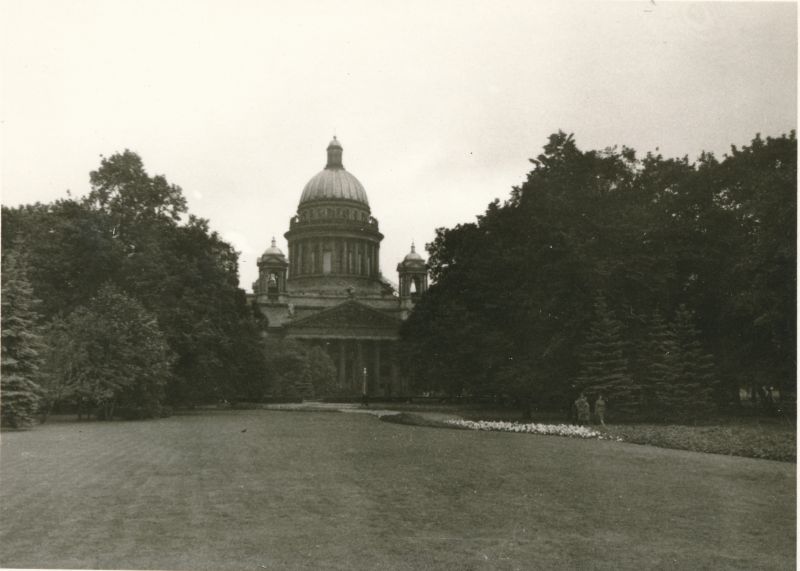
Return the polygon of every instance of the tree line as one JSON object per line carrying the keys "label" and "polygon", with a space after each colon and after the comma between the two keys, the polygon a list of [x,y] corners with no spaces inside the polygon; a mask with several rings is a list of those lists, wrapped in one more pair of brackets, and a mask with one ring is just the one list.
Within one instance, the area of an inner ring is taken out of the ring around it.
{"label": "tree line", "polygon": [[257,314],[247,304],[244,292],[238,286],[238,253],[209,228],[209,222],[189,214],[182,190],[159,175],[149,176],[139,155],[127,150],[101,160],[100,168],[90,174],[91,189],[88,196],[2,209],[2,418],[5,425],[18,426],[29,423],[35,411],[47,413],[54,405],[68,403],[82,413],[109,419],[115,415],[146,417],[161,414],[165,407],[264,394],[268,379]]}
{"label": "tree line", "polygon": [[552,134],[523,184],[513,188],[505,202],[495,201],[473,222],[439,229],[428,247],[432,284],[402,327],[404,360],[417,388],[447,395],[496,395],[518,402],[522,407],[564,408],[582,392],[606,395],[612,415],[678,420],[696,418],[717,409],[738,406],[742,388],[767,405],[775,388],[783,400],[795,400],[796,334],[796,140],[794,132],[776,138],[756,136],[748,146],[733,148],[721,160],[706,152],[695,161],[649,153],[641,158],[629,147],[582,151],[571,134]]}

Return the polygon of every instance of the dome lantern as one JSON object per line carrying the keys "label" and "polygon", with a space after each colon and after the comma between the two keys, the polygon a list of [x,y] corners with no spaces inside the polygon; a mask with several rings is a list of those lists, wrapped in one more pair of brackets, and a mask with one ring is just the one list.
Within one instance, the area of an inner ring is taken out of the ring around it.
{"label": "dome lantern", "polygon": [[333,140],[329,144],[327,148],[327,160],[326,169],[343,169],[342,156],[344,150],[334,134]]}

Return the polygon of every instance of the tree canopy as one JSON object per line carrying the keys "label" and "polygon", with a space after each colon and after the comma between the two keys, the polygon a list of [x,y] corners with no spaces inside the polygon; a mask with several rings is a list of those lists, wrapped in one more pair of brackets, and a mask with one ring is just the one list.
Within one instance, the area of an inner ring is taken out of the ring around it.
{"label": "tree canopy", "polygon": [[[780,387],[783,396],[793,396],[795,359],[796,141],[794,132],[777,138],[756,137],[748,147],[733,150],[721,160],[704,153],[696,162],[649,153],[641,158],[630,148],[582,151],[572,135],[560,132],[551,136],[522,185],[513,188],[506,202],[494,201],[476,221],[438,230],[428,249],[433,283],[401,329],[409,369],[418,386],[453,394],[502,394],[563,407],[580,387],[600,383],[603,374],[630,375],[640,402],[647,369],[642,341],[653,323],[647,318],[656,310],[672,319],[682,311],[691,316],[692,345],[705,373],[720,381],[713,392],[719,406],[737,401],[740,386],[765,384]],[[602,343],[614,347],[612,353],[595,351]],[[713,371],[707,370],[713,354]]]}
{"label": "tree canopy", "polygon": [[72,397],[82,409],[97,411],[102,418],[111,419],[117,406],[136,411],[136,417],[158,416],[164,397],[164,389],[169,379],[172,356],[155,317],[137,301],[128,297],[111,284],[105,284],[88,304],[77,309],[64,319],[53,322],[48,338],[49,356],[52,362],[49,381],[55,394],[60,398]]}
{"label": "tree canopy", "polygon": [[132,314],[149,316],[144,320],[158,329],[173,356],[163,389],[167,403],[177,404],[231,398],[248,391],[249,385],[263,383],[264,365],[257,323],[238,284],[238,253],[210,229],[209,223],[188,213],[182,190],[161,175],[150,176],[138,155],[128,150],[103,159],[99,168],[90,174],[91,190],[83,199],[67,198],[50,203],[2,209],[2,245],[4,254],[26,244],[33,294],[42,301],[39,309],[46,323],[61,324],[51,329],[50,341],[68,342],[69,337],[59,333],[59,327],[76,328],[89,335],[91,327],[81,328],[80,324],[105,319],[97,304],[111,294],[101,294],[101,288],[111,287],[117,296],[135,305]]}

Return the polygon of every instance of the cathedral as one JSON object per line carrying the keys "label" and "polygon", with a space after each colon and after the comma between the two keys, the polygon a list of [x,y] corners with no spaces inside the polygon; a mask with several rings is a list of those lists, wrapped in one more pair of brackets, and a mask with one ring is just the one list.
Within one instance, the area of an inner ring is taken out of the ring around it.
{"label": "cathedral", "polygon": [[378,221],[372,214],[365,189],[358,179],[345,169],[342,162],[343,148],[335,136],[327,148],[327,162],[325,168],[310,179],[303,189],[295,216],[290,219],[289,229],[284,235],[288,243],[288,256],[276,247],[275,240],[258,260],[259,276],[253,287],[253,302],[266,319],[266,335],[295,339],[324,348],[337,368],[337,395],[381,397],[401,396],[408,393],[407,382],[400,376],[396,351],[400,325],[411,309],[417,296],[428,288],[428,276],[425,262],[412,245],[410,253],[397,265],[399,292],[382,275],[379,262],[380,244],[383,238]]}

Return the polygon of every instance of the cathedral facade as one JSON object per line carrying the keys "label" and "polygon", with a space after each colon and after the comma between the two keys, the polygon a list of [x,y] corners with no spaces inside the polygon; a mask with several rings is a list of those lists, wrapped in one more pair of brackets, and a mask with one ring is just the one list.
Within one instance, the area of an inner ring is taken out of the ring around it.
{"label": "cathedral facade", "polygon": [[296,213],[289,221],[289,229],[284,235],[288,243],[288,256],[273,244],[258,258],[259,278],[253,285],[253,301],[265,318],[267,335],[295,339],[324,348],[337,368],[337,395],[384,397],[402,396],[408,393],[408,385],[399,372],[397,350],[400,325],[411,309],[416,297],[428,288],[428,275],[424,259],[411,247],[411,252],[397,265],[399,292],[381,275],[379,251],[382,238],[378,221],[372,214],[364,186],[343,167],[341,145],[335,136],[327,148],[327,162],[325,168],[310,179],[303,189]]}

